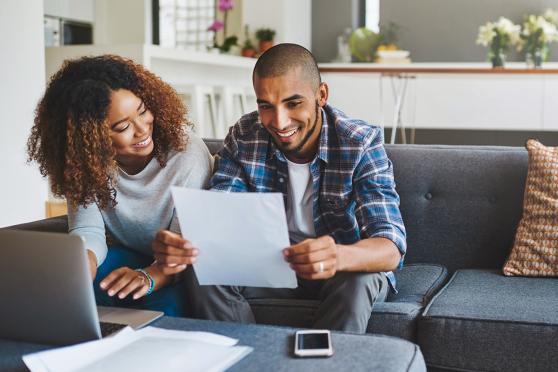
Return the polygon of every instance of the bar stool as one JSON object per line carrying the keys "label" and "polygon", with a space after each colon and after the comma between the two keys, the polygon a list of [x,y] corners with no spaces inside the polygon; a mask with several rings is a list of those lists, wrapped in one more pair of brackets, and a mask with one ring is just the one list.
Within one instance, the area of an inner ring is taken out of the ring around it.
{"label": "bar stool", "polygon": [[[397,128],[400,127],[401,137],[401,143],[407,144],[405,126],[402,115],[407,93],[408,81],[416,79],[416,75],[394,72],[382,73],[380,76],[380,82],[379,86],[380,92],[380,120],[382,127],[385,127],[383,107],[383,82],[384,78],[389,78],[394,101],[393,118],[390,144],[394,144],[396,140]],[[411,123],[411,134],[410,143],[415,143],[414,113],[416,96],[413,93],[413,102],[412,109],[413,111]]]}
{"label": "bar stool", "polygon": [[252,86],[248,86],[250,87],[245,87],[244,91],[245,93],[248,105],[248,112],[250,112],[254,110],[257,110],[257,99],[256,95]]}
{"label": "bar stool", "polygon": [[218,127],[216,134],[216,138],[224,138],[228,133],[228,128],[236,123],[236,122],[240,117],[248,112],[248,99],[246,93],[246,88],[243,86],[223,85],[215,88],[219,100],[220,114],[219,120],[220,124]]}
{"label": "bar stool", "polygon": [[217,110],[218,110],[215,90],[212,86],[195,84],[193,85],[182,85],[174,87],[185,103],[189,112],[189,118],[194,124],[194,129],[198,135],[203,138],[216,138],[219,124]]}

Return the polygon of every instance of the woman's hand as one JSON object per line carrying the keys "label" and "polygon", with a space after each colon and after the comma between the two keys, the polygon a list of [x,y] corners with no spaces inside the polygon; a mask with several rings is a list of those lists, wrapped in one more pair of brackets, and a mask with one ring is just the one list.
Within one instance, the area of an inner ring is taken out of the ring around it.
{"label": "woman's hand", "polygon": [[149,288],[149,281],[145,275],[140,272],[134,270],[127,267],[122,267],[113,271],[100,282],[101,289],[107,291],[109,296],[116,296],[120,299],[123,299],[133,292],[133,299],[138,299],[146,294]]}
{"label": "woman's hand", "polygon": [[191,243],[180,235],[167,230],[160,230],[156,235],[155,239],[153,242],[152,247],[157,264],[157,266],[163,273],[168,275],[180,272],[186,269],[187,265],[190,265],[194,263],[198,254],[198,250],[193,247]]}
{"label": "woman's hand", "polygon": [[[113,271],[100,282],[101,289],[108,291],[108,296],[118,296],[119,299],[123,299],[132,293],[134,301],[146,295],[149,289],[149,279],[142,273],[127,267],[122,267]],[[154,265],[143,269],[154,279],[154,285],[153,292],[165,286],[171,282],[171,276],[164,274],[159,267]]]}

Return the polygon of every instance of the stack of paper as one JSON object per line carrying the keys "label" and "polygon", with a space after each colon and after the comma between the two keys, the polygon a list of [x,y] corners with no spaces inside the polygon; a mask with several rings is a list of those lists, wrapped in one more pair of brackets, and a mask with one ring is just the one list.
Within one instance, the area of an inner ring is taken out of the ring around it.
{"label": "stack of paper", "polygon": [[52,350],[30,354],[23,357],[24,362],[32,372],[47,372],[54,371],[61,372],[96,371],[102,372],[113,371],[222,371],[228,368],[251,352],[253,348],[242,346],[235,346],[238,340],[215,334],[202,332],[190,332],[167,330],[151,327],[147,327],[138,331],[127,328],[115,335],[104,339]]}

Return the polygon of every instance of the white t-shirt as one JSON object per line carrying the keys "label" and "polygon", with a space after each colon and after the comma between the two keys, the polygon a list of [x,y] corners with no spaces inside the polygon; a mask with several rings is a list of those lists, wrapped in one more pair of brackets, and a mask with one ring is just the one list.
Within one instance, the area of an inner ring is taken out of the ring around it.
{"label": "white t-shirt", "polygon": [[300,164],[292,162],[287,159],[289,176],[288,193],[287,207],[286,212],[290,239],[296,243],[308,238],[315,238],[316,236],[313,219],[313,184],[310,169],[310,163]]}

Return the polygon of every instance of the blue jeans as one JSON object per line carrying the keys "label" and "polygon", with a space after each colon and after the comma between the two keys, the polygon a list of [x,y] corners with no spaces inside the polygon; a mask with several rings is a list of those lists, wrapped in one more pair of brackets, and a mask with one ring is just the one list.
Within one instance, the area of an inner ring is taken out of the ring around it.
{"label": "blue jeans", "polygon": [[120,299],[116,296],[110,297],[107,292],[101,289],[99,283],[109,274],[114,270],[124,266],[134,269],[148,267],[153,261],[153,257],[149,256],[124,248],[116,246],[111,246],[108,250],[107,256],[102,265],[98,267],[96,277],[93,284],[97,305],[103,306],[120,307],[154,310],[164,312],[166,316],[187,317],[187,307],[186,288],[183,280],[168,285],[148,295],[134,301],[131,294],[124,299]]}

